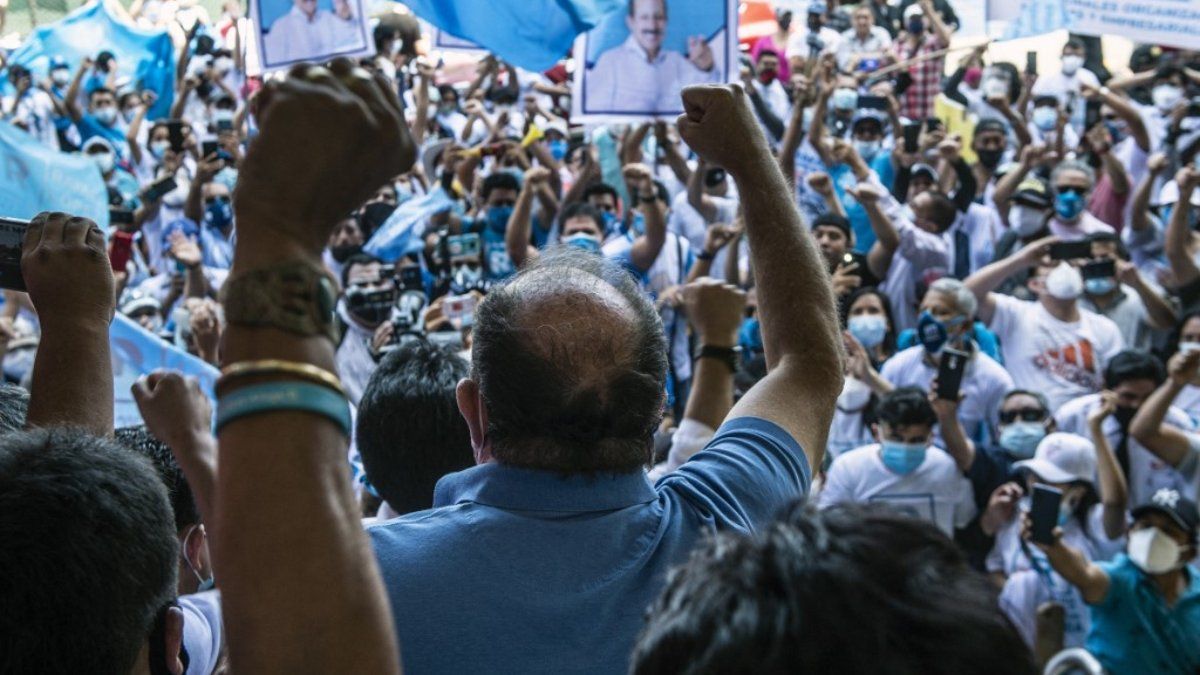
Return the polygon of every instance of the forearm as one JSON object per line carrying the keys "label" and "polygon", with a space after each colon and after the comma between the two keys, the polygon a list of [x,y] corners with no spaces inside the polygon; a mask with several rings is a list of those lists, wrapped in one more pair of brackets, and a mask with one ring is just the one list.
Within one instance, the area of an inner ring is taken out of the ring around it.
{"label": "forearm", "polygon": [[1107,592],[1109,580],[1106,574],[1091,562],[1079,551],[1060,542],[1046,549],[1047,558],[1053,569],[1069,583],[1079,589],[1085,602],[1094,603],[1102,599]]}
{"label": "forearm", "polygon": [[198,224],[203,224],[204,211],[202,203],[202,180],[194,180],[190,182],[188,193],[185,200],[183,213],[185,217]]}
{"label": "forearm", "polygon": [[1130,187],[1128,175],[1120,161],[1113,155],[1111,151],[1105,151],[1102,155],[1102,161],[1106,173],[1109,177],[1113,192],[1117,195],[1123,195],[1128,194]]}
{"label": "forearm", "polygon": [[687,279],[687,283],[691,283],[696,280],[710,275],[712,264],[712,258],[702,258],[697,256],[695,262],[688,274]]}
{"label": "forearm", "polygon": [[1128,493],[1125,477],[1100,424],[1094,423],[1089,425],[1090,436],[1096,450],[1099,499],[1103,506],[1103,520],[1106,536],[1111,539],[1119,538],[1125,531],[1125,512],[1128,501]]}
{"label": "forearm", "polygon": [[782,136],[784,132],[784,123],[769,107],[759,92],[753,92],[749,97],[751,102],[758,117],[770,135],[772,139],[779,140]]}
{"label": "forearm", "polygon": [[[733,374],[728,365],[711,358],[703,358],[696,361],[693,383],[686,405],[684,418],[700,422],[713,429],[719,428],[733,406]],[[701,341],[706,345],[726,347],[733,347],[737,340],[730,341],[726,344],[717,344],[723,340],[711,341],[707,337]]]}
{"label": "forearm", "polygon": [[67,321],[63,324],[53,323],[50,317],[42,317],[42,332],[35,359],[26,423],[27,428],[66,425],[82,427],[99,436],[111,435],[114,421],[113,380],[108,323],[92,325],[70,322],[71,317],[55,317]]}
{"label": "forearm", "polygon": [[519,268],[525,261],[527,248],[531,237],[532,190],[527,181],[518,197],[506,228],[505,241],[506,251],[514,266]]}
{"label": "forearm", "polygon": [[1150,194],[1154,183],[1157,177],[1154,172],[1147,172],[1139,183],[1133,194],[1133,202],[1131,208],[1131,214],[1130,227],[1136,231],[1144,230],[1151,225],[1147,214],[1150,203]]}
{"label": "forearm", "polygon": [[965,213],[969,208],[975,197],[977,188],[977,182],[970,167],[963,159],[959,159],[951,164],[958,179],[959,185],[953,196],[954,203],[960,213]]}
{"label": "forearm", "polygon": [[693,172],[687,185],[687,201],[707,222],[711,222],[716,216],[716,209],[704,192],[703,180],[708,166],[702,159]]}
{"label": "forearm", "polygon": [[1014,169],[1005,174],[1002,178],[997,181],[996,186],[993,192],[993,200],[998,208],[1008,203],[1015,192],[1018,185],[1024,180],[1031,168],[1026,162],[1020,162]]}
{"label": "forearm", "polygon": [[942,438],[944,442],[946,451],[953,457],[960,472],[966,473],[973,464],[975,456],[975,446],[967,437],[956,415],[951,415],[944,418],[939,418]]}
{"label": "forearm", "polygon": [[665,243],[666,235],[666,207],[660,200],[656,200],[651,203],[644,203],[642,208],[645,224],[645,232],[635,240],[630,255],[633,265],[644,272],[649,270],[653,265]]}
{"label": "forearm", "polygon": [[1164,252],[1177,278],[1177,282],[1181,285],[1200,276],[1200,270],[1198,270],[1189,250],[1191,231],[1188,223],[1190,207],[1182,206],[1190,203],[1192,189],[1181,188],[1177,206],[1173,209],[1169,220],[1164,243]]}
{"label": "forearm", "polygon": [[190,88],[185,87],[176,98],[170,110],[169,115],[171,119],[180,119],[191,92]]}
{"label": "forearm", "polygon": [[208,296],[208,284],[202,263],[187,267],[184,276],[184,283],[183,298],[202,298]]}
{"label": "forearm", "polygon": [[1166,330],[1172,328],[1177,320],[1176,312],[1169,302],[1146,283],[1139,273],[1133,287],[1146,306],[1149,326],[1159,330]]}
{"label": "forearm", "polygon": [[797,102],[794,107],[781,143],[778,160],[788,183],[794,186],[795,180],[795,156],[803,136],[803,112],[804,106],[799,101],[799,97],[803,94],[797,91]]}
{"label": "forearm", "polygon": [[870,225],[878,243],[882,246],[885,252],[889,254],[894,253],[900,246],[900,237],[892,221],[883,211],[877,201],[861,203],[867,214]]}
{"label": "forearm", "polygon": [[644,122],[636,127],[632,132],[626,135],[623,141],[620,154],[620,158],[622,165],[642,162],[643,158],[642,146],[650,127],[650,123]]}
{"label": "forearm", "polygon": [[1158,433],[1172,404],[1185,385],[1169,378],[1150,395],[1139,409],[1130,424],[1129,431],[1130,435],[1140,440]]}
{"label": "forearm", "polygon": [[679,182],[686,185],[690,182],[692,172],[685,159],[673,143],[667,142],[662,145],[667,164]]}

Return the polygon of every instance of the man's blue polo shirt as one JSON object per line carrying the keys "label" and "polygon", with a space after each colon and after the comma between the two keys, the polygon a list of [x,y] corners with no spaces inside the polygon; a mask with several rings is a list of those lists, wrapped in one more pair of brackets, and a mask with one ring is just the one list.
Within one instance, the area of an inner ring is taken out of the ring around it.
{"label": "man's blue polo shirt", "polygon": [[1144,572],[1137,568],[1125,554],[1120,554],[1114,561],[1098,565],[1109,576],[1110,584],[1106,596],[1092,607],[1092,625],[1086,644],[1087,650],[1097,657],[1107,671],[1114,674],[1165,675],[1169,674],[1190,675],[1200,671],[1200,577],[1193,568],[1187,569],[1188,586],[1172,606],[1168,607],[1161,593]]}
{"label": "man's blue polo shirt", "polygon": [[433,510],[411,514],[368,529],[387,586],[406,673],[571,673],[626,674],[632,648],[649,604],[661,591],[669,568],[684,561],[698,542],[718,529],[749,531],[770,520],[782,505],[808,493],[811,472],[800,446],[783,429],[763,419],[744,417],[725,423],[704,451],[652,486],[642,472],[588,477],[517,468],[494,462],[446,476],[437,485]]}

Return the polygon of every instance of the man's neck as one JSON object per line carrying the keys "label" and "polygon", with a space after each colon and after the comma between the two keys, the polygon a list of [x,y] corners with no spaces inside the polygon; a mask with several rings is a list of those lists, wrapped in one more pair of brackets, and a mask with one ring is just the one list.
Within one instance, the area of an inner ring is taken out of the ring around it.
{"label": "man's neck", "polygon": [[1187,581],[1187,576],[1186,567],[1162,574],[1156,575],[1149,575],[1149,579],[1163,596],[1168,606],[1172,606],[1184,592]]}
{"label": "man's neck", "polygon": [[1053,297],[1048,294],[1043,294],[1040,299],[1041,304],[1051,316],[1060,321],[1072,323],[1079,321],[1080,317],[1077,300],[1061,300]]}

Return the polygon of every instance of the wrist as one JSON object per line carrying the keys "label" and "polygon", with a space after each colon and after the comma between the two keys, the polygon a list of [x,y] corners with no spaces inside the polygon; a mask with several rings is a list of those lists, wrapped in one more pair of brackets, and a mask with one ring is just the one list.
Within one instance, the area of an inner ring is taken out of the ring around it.
{"label": "wrist", "polygon": [[711,331],[700,331],[700,347],[709,346],[724,349],[731,349],[738,346],[738,335],[736,329],[732,331],[721,330]]}

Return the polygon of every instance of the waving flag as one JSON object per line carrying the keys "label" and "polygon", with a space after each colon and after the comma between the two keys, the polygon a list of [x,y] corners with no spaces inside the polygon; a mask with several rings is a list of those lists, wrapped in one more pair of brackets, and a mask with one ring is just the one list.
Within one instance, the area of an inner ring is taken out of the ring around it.
{"label": "waving flag", "polygon": [[418,16],[452,36],[467,40],[495,53],[499,58],[521,68],[537,71],[546,70],[567,54],[577,36],[596,26],[608,13],[626,8],[627,0],[400,0]]}
{"label": "waving flag", "polygon": [[102,228],[107,228],[109,224],[107,188],[95,163],[86,157],[58,152],[50,149],[24,131],[7,123],[0,123],[0,216],[28,219],[42,211],[60,211],[91,219]]}
{"label": "waving flag", "polygon": [[115,389],[115,427],[138,425],[142,423],[140,413],[131,393],[131,386],[141,375],[148,374],[157,369],[168,369],[181,371],[184,375],[196,377],[203,391],[213,400],[213,387],[219,374],[217,369],[200,359],[180,350],[144,329],[123,315],[116,314],[110,328],[110,339]]}
{"label": "waving flag", "polygon": [[118,69],[118,78],[129,77],[133,90],[153,90],[158,98],[148,113],[150,120],[166,117],[172,104],[174,89],[175,54],[171,39],[165,30],[146,30],[123,21],[110,13],[102,0],[95,0],[56,22],[36,29],[21,47],[10,56],[9,63],[24,65],[36,74],[43,75],[47,72],[50,56],[63,56],[76,69],[84,57],[94,58],[100,51],[111,51],[115,57]]}
{"label": "waving flag", "polygon": [[410,251],[422,249],[424,232],[429,216],[453,207],[454,201],[439,185],[433,191],[402,203],[379,227],[363,247],[364,251],[387,262],[393,262]]}

